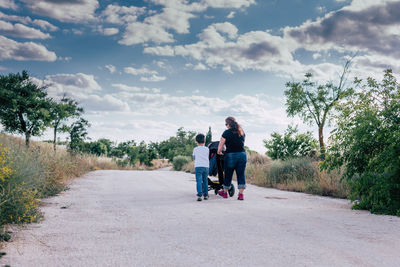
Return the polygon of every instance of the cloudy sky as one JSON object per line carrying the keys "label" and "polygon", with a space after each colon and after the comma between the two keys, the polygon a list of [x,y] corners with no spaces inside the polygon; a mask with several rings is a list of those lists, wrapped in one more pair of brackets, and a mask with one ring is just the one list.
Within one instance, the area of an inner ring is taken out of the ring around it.
{"label": "cloudy sky", "polygon": [[[371,76],[380,77],[384,69],[392,68],[396,74],[400,72],[400,0],[221,0],[154,0],[132,1],[92,0],[0,0],[0,74],[16,73],[26,69],[37,81],[50,85],[49,94],[55,98],[65,93],[79,101],[86,111],[85,117],[92,123],[89,133],[93,140],[103,137],[116,141],[132,140],[161,141],[174,134],[179,127],[204,133],[212,126],[214,139],[218,139],[224,128],[224,117],[235,116],[247,133],[247,146],[263,153],[263,140],[274,131],[283,132],[289,123],[299,124],[302,130],[315,129],[302,124],[299,119],[286,118],[283,92],[287,81],[300,80],[306,72],[313,72],[319,80],[336,80],[346,59],[355,53],[359,55],[353,60],[352,74],[361,77]],[[41,138],[50,138],[49,133]]]}

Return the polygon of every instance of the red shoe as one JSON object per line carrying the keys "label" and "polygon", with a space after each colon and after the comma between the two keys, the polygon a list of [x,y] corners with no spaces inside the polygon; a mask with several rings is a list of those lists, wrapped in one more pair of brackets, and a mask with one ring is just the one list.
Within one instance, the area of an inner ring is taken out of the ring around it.
{"label": "red shoe", "polygon": [[218,193],[221,197],[226,198],[228,198],[228,193],[223,190],[219,190],[221,191],[218,191]]}
{"label": "red shoe", "polygon": [[244,195],[241,193],[239,193],[238,196],[238,200],[244,200]]}

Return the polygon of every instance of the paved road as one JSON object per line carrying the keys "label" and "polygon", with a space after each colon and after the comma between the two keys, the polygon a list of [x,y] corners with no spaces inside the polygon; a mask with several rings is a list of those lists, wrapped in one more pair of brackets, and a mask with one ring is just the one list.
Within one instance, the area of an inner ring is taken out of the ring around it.
{"label": "paved road", "polygon": [[31,225],[19,232],[12,242],[4,249],[7,254],[0,262],[14,266],[400,266],[400,217],[378,216],[361,211],[352,211],[348,201],[249,186],[245,194],[246,200],[241,202],[233,198],[226,200],[212,194],[209,201],[195,202],[195,183],[192,175],[186,173],[159,171],[146,172],[132,171],[96,171],[74,181],[70,189],[57,197],[46,200],[43,209],[46,219],[39,224]]}

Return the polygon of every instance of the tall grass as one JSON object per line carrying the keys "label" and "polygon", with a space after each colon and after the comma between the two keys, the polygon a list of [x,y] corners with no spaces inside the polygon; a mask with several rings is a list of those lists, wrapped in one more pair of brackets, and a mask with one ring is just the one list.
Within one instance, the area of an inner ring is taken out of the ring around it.
{"label": "tall grass", "polygon": [[[276,188],[283,190],[302,192],[313,194],[343,198],[347,197],[349,193],[349,189],[345,181],[343,181],[340,173],[336,171],[328,172],[320,170],[318,163],[315,159],[306,157],[304,158],[290,159],[285,161],[277,160],[272,160],[268,157],[257,153],[249,153],[246,171],[246,179],[248,183],[254,184],[260,186]],[[182,166],[182,171],[194,173],[194,163],[191,161]]]}
{"label": "tall grass", "polygon": [[333,171],[329,173],[325,171],[321,171],[319,167],[318,162],[311,158],[304,157],[306,158],[289,159],[285,161],[277,160],[275,161],[269,160],[264,163],[258,163],[251,159],[250,155],[246,171],[246,176],[249,182],[257,185],[276,188],[283,190],[302,192],[326,196],[330,196],[342,198],[347,198],[349,191],[347,184],[342,179],[340,173]]}
{"label": "tall grass", "polygon": [[2,230],[2,226],[9,223],[17,224],[34,222],[40,219],[41,215],[38,207],[40,199],[55,195],[65,189],[69,178],[78,177],[92,170],[107,169],[120,169],[116,162],[109,159],[99,158],[95,156],[81,155],[70,155],[65,149],[59,148],[55,154],[51,144],[38,142],[32,142],[30,149],[26,148],[24,141],[22,139],[10,136],[4,134],[0,134],[0,239],[7,239],[7,235]]}

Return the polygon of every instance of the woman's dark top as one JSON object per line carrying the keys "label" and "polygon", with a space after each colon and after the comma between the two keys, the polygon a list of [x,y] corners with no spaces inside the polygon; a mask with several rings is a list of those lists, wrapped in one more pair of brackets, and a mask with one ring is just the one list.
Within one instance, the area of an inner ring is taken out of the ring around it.
{"label": "woman's dark top", "polygon": [[225,153],[241,152],[245,152],[244,146],[245,136],[245,135],[239,137],[238,134],[234,134],[232,130],[230,129],[226,129],[222,135],[222,137],[226,139],[225,146],[226,144],[226,149]]}

